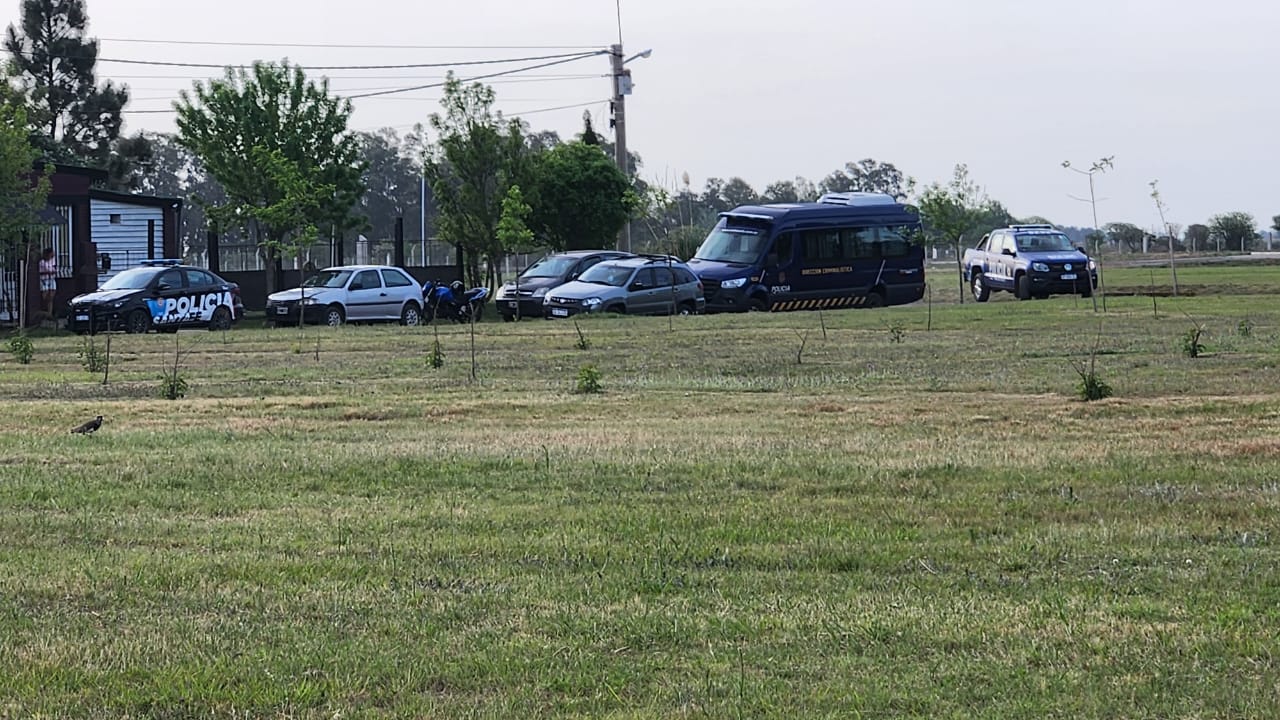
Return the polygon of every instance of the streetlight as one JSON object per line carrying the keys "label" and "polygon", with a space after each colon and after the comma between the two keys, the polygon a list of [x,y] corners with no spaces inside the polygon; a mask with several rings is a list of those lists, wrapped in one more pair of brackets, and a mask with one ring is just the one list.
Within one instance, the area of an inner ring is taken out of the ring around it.
{"label": "streetlight", "polygon": [[[1068,195],[1073,199],[1090,203],[1092,211],[1093,224],[1095,232],[1102,232],[1099,227],[1096,206],[1097,201],[1095,191],[1094,175],[1114,168],[1114,156],[1108,156],[1093,162],[1088,171],[1074,167],[1069,160],[1062,161],[1062,167],[1088,177],[1090,194],[1088,200]],[[1097,247],[1098,257],[1099,292],[1102,296],[1102,310],[1106,312],[1106,301],[1104,277],[1101,259],[1102,245],[1100,242]]]}
{"label": "streetlight", "polygon": [[[649,58],[652,54],[652,49],[648,49],[624,59],[623,47],[621,43],[610,46],[613,84],[613,98],[612,102],[613,116],[611,123],[615,131],[615,162],[626,177],[630,178],[626,138],[625,113],[625,97],[632,93],[633,84],[631,79],[630,70],[623,68],[626,64],[638,58]],[[631,252],[631,225],[629,219],[623,231],[619,236],[617,246],[618,250]]]}

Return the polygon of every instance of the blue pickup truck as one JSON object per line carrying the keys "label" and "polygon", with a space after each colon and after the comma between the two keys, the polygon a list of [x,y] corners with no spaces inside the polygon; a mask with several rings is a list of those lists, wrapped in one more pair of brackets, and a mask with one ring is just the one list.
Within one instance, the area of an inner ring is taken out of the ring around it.
{"label": "blue pickup truck", "polygon": [[965,250],[962,260],[963,272],[977,302],[986,302],[993,291],[1010,291],[1020,300],[1047,297],[1054,294],[1077,294],[1088,299],[1097,285],[1097,267],[1082,248],[1074,246],[1066,235],[1050,225],[1015,225],[990,232],[975,248]]}

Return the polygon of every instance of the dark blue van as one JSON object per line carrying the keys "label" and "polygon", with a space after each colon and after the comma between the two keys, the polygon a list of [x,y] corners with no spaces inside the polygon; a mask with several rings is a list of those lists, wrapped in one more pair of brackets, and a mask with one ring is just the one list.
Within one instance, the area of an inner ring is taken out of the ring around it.
{"label": "dark blue van", "polygon": [[774,311],[896,305],[919,301],[924,295],[924,250],[919,241],[921,226],[918,212],[887,195],[871,193],[831,193],[814,203],[778,204],[740,207],[724,214],[688,264],[703,282],[708,311]]}

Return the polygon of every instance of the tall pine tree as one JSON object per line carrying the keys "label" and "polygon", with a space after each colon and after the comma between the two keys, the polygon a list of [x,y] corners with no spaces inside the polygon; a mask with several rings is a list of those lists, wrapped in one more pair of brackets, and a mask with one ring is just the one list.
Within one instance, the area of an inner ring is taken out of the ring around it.
{"label": "tall pine tree", "polygon": [[97,41],[86,37],[88,18],[84,0],[23,0],[20,26],[9,25],[5,41],[19,85],[26,97],[34,142],[48,158],[66,162],[82,163],[110,170],[114,186],[133,187],[138,183],[136,164],[150,159],[150,147],[140,136],[121,141],[122,111],[129,99],[128,87],[107,81],[99,85],[95,76],[99,47]]}

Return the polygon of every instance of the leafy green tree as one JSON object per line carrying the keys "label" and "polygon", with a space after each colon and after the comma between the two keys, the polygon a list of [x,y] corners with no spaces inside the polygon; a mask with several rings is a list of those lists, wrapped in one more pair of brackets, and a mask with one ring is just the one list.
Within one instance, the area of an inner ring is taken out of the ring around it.
{"label": "leafy green tree", "polygon": [[1116,245],[1118,249],[1133,252],[1141,252],[1143,245],[1143,240],[1146,235],[1145,231],[1133,224],[1121,222],[1112,222],[1103,227],[1112,243]]}
{"label": "leafy green tree", "polygon": [[1280,232],[1280,215],[1275,215],[1272,219],[1272,224],[1271,229],[1277,232]]}
{"label": "leafy green tree", "polygon": [[[476,285],[494,280],[494,263],[504,252],[497,230],[502,214],[502,205],[510,187],[528,177],[528,151],[520,124],[516,121],[506,121],[493,110],[495,95],[493,89],[480,83],[465,85],[451,74],[446,82],[442,100],[443,112],[430,116],[430,125],[438,139],[428,147],[424,161],[424,173],[437,203],[436,235],[457,247],[468,283]],[[489,266],[483,280],[480,271],[481,259]]]}
{"label": "leafy green tree", "polygon": [[543,154],[537,163],[538,202],[534,214],[534,225],[548,245],[556,250],[597,248],[612,245],[612,240],[623,227],[639,203],[627,178],[598,146],[576,141],[559,145]]}
{"label": "leafy green tree", "polygon": [[1237,211],[1220,214],[1212,217],[1209,224],[1211,236],[1219,240],[1224,248],[1228,250],[1245,252],[1249,250],[1257,236],[1257,225],[1253,216],[1245,212]]}
{"label": "leafy green tree", "polygon": [[952,180],[946,185],[935,183],[926,188],[920,199],[919,204],[926,235],[937,242],[951,246],[955,252],[957,268],[960,273],[960,302],[963,303],[965,290],[961,261],[962,245],[976,243],[980,237],[994,229],[1012,224],[1013,218],[1002,204],[990,198],[970,176],[966,165],[960,164],[955,167]]}
{"label": "leafy green tree", "polygon": [[1210,231],[1209,227],[1203,224],[1192,224],[1188,225],[1184,233],[1184,241],[1191,252],[1204,251],[1208,248],[1208,244],[1210,239]]}
{"label": "leafy green tree", "polygon": [[843,169],[836,170],[821,181],[818,186],[821,193],[844,192],[871,192],[887,194],[899,200],[904,200],[911,195],[915,187],[915,179],[905,175],[891,163],[883,163],[870,158],[855,162],[848,162]]}
{"label": "leafy green tree", "polygon": [[532,211],[529,205],[525,202],[519,185],[512,185],[508,190],[503,202],[497,230],[498,239],[508,252],[520,252],[529,250],[533,244],[535,236],[526,223]]}
{"label": "leafy green tree", "polygon": [[292,213],[264,211],[289,205],[288,174],[264,172],[260,161],[269,156],[280,170],[288,162],[308,187],[332,189],[332,195],[315,208],[310,220],[316,227],[341,233],[364,225],[352,212],[364,191],[358,138],[347,128],[352,110],[350,102],[329,95],[327,81],[310,82],[301,68],[280,64],[258,62],[250,69],[228,69],[222,79],[196,83],[191,93],[184,91],[176,104],[179,143],[193,152],[227,193],[227,203],[215,213],[223,227],[245,227],[254,238],[268,267],[266,278],[268,293],[277,289],[279,252],[300,229]]}
{"label": "leafy green tree", "polygon": [[[416,148],[412,138],[403,138],[392,128],[384,128],[376,131],[357,133],[361,160],[366,168],[363,179],[366,190],[354,210],[357,215],[366,219],[370,237],[381,239],[393,237],[396,217],[403,217],[405,238],[416,238],[421,236],[423,180],[420,149]],[[428,223],[434,213],[431,194],[428,190],[426,197]]]}
{"label": "leafy green tree", "polygon": [[136,189],[140,166],[148,161],[151,153],[145,137],[141,134],[122,139],[122,111],[129,99],[128,88],[109,81],[99,84],[95,75],[99,43],[86,37],[88,21],[84,0],[22,0],[20,24],[8,26],[5,42],[19,86],[29,105],[29,118],[36,143],[46,156],[59,161],[88,164],[108,170],[111,185],[126,189]]}
{"label": "leafy green tree", "polygon": [[46,206],[47,197],[50,191],[52,167],[47,165],[41,173],[37,168],[41,152],[30,143],[26,111],[22,106],[11,102],[0,102],[0,196],[4,205],[0,218],[0,249],[12,250],[20,248],[30,228],[38,223],[39,214]]}

